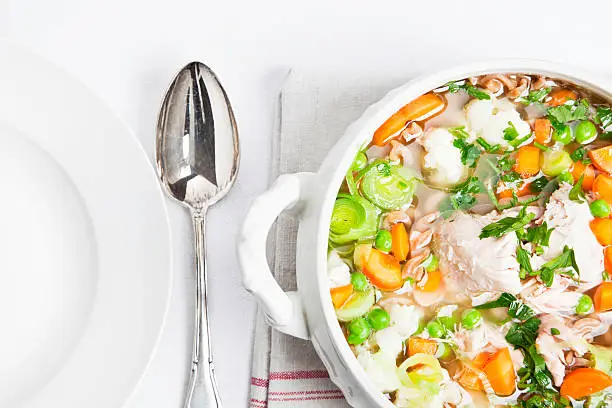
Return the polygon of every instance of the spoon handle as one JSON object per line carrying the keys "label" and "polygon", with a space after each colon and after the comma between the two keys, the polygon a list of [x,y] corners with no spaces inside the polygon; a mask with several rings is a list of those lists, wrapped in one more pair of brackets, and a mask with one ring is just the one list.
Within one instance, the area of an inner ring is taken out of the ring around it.
{"label": "spoon handle", "polygon": [[195,293],[195,313],[191,371],[185,399],[184,408],[218,408],[222,407],[214,372],[214,366],[212,357],[207,310],[207,290],[205,234],[206,208],[192,211],[192,216],[194,232],[196,280]]}

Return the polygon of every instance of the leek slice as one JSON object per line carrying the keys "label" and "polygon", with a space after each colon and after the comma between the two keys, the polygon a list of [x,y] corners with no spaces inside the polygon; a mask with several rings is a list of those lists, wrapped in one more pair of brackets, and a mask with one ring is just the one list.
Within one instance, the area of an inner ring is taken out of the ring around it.
{"label": "leek slice", "polygon": [[410,204],[416,188],[418,180],[411,172],[410,170],[401,166],[393,165],[386,162],[378,162],[367,170],[361,182],[361,188],[364,196],[374,204],[379,207],[386,210],[394,210],[399,209],[404,206]]}
{"label": "leek slice", "polygon": [[367,200],[361,197],[344,194],[339,194],[334,205],[330,226],[330,242],[341,245],[361,239],[369,238],[373,238],[377,231],[379,214],[379,210]]}

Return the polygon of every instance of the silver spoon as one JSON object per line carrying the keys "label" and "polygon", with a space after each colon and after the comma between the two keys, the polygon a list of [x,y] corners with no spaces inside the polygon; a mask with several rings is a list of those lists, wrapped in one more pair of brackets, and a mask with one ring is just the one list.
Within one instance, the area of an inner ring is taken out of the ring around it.
{"label": "silver spoon", "polygon": [[167,91],[158,117],[156,148],[156,159],[160,180],[169,196],[188,208],[192,216],[195,242],[195,267],[196,271],[195,314],[191,372],[183,408],[192,408],[192,400],[200,408],[221,407],[221,401],[215,379],[207,316],[205,232],[205,218],[207,209],[225,195],[235,181],[239,160],[238,132],[233,112],[226,94],[214,73],[204,64],[192,61],[179,72]]}

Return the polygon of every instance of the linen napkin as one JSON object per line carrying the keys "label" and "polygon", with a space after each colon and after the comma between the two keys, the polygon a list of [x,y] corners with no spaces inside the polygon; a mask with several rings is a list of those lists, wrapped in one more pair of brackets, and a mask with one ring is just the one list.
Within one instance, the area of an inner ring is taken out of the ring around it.
{"label": "linen napkin", "polygon": [[[275,134],[273,138],[273,152],[272,181],[280,174],[304,171],[316,171],[328,151],[343,134],[347,126],[361,115],[366,107],[380,99],[390,90],[404,83],[412,76],[409,71],[390,73],[373,72],[357,74],[291,71],[288,76],[280,94]],[[258,314],[255,328],[250,399],[250,408],[305,407],[349,407],[341,392],[331,381],[328,374],[310,342],[294,338],[271,329],[266,325],[262,316]],[[273,273],[284,290],[296,290],[295,267],[295,252],[297,229],[296,222],[288,216],[281,215],[271,235],[269,250]]]}

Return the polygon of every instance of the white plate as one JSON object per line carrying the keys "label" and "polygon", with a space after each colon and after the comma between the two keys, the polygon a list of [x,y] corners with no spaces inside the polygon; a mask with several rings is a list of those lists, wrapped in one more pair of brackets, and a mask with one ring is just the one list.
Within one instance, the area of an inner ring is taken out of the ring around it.
{"label": "white plate", "polygon": [[23,408],[119,408],[131,394],[145,370],[155,347],[165,318],[171,286],[171,258],[168,223],[164,201],[154,172],[141,147],[127,128],[104,104],[62,70],[19,48],[0,43],[0,183],[2,194],[0,207],[0,407]]}

